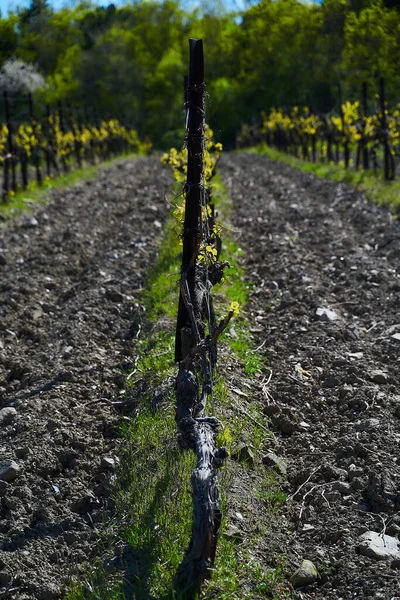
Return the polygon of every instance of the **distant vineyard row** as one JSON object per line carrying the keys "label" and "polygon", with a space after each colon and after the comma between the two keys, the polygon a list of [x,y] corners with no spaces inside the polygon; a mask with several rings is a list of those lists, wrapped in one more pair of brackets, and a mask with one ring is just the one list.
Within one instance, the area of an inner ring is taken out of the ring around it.
{"label": "distant vineyard row", "polygon": [[367,170],[373,168],[376,174],[381,163],[383,167],[384,178],[389,180],[395,178],[395,158],[400,156],[400,103],[388,109],[384,99],[384,84],[381,78],[380,87],[380,94],[376,96],[377,104],[375,113],[367,115],[366,101],[362,109],[359,101],[340,103],[339,114],[316,114],[308,107],[295,106],[289,111],[279,108],[273,108],[268,115],[262,112],[262,125],[243,125],[236,144],[241,148],[256,145],[263,141],[283,152],[289,152],[306,160],[341,163],[347,168],[353,166]]}
{"label": "distant vineyard row", "polygon": [[[105,119],[96,117],[95,122],[83,123],[80,118],[73,115],[69,108],[66,114],[61,104],[52,112],[47,106],[46,117],[39,119],[33,114],[32,98],[28,97],[30,108],[30,116],[29,121],[18,123],[13,122],[8,96],[5,91],[4,96],[6,123],[0,124],[0,165],[3,169],[2,199],[4,203],[19,190],[34,185],[41,185],[45,177],[49,178],[62,172],[67,172],[73,167],[81,167],[84,163],[95,164],[97,160],[105,160],[123,153],[132,152],[147,152],[152,148],[149,142],[141,142],[135,129],[131,129],[117,119],[109,118]],[[46,175],[42,176],[44,164]]]}

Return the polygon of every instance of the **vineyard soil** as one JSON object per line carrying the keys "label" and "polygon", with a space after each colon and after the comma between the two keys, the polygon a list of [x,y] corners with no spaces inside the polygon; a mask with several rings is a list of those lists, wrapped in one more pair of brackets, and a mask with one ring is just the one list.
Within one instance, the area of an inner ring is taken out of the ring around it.
{"label": "vineyard soil", "polygon": [[[291,525],[286,544],[288,577],[305,560],[313,561],[319,575],[314,584],[298,588],[295,598],[310,599],[396,598],[399,594],[400,541],[400,474],[399,455],[400,433],[400,225],[390,215],[344,185],[323,180],[254,154],[224,155],[220,165],[221,176],[234,202],[233,224],[242,249],[248,278],[255,283],[249,307],[252,333],[269,360],[271,379],[265,397],[265,412],[269,415],[279,443],[279,454],[287,464],[287,510]],[[392,552],[380,561],[362,540],[363,533],[375,531],[384,550],[391,541],[382,535],[394,537]]]}
{"label": "vineyard soil", "polygon": [[[295,598],[326,600],[380,598],[387,600],[399,596],[399,559],[394,556],[379,561],[363,554],[362,534],[371,531],[400,540],[399,464],[400,420],[399,362],[400,336],[400,226],[385,212],[342,184],[328,182],[255,154],[224,154],[219,171],[235,205],[231,220],[249,282],[254,282],[249,307],[251,342],[269,365],[265,373],[254,376],[247,387],[257,387],[276,437],[273,452],[283,459],[279,465],[284,493],[286,518],[274,524],[283,530],[275,536],[273,551],[267,535],[260,560],[268,567],[273,554],[288,558],[281,562],[288,580],[303,560],[311,560],[318,571],[318,581],[293,592]],[[172,184],[172,174],[161,167],[158,156],[121,161],[101,172],[98,178],[61,191],[51,191],[48,204],[0,228],[0,471],[7,482],[0,482],[0,598],[18,600],[59,598],[64,584],[98,553],[98,531],[114,510],[110,490],[118,462],[121,389],[133,369],[132,340],[138,333],[137,320],[139,293],[155,260],[168,207],[163,197]],[[253,469],[250,463],[231,496],[240,528],[245,532],[250,513]],[[265,494],[265,513],[274,513]],[[238,397],[246,412],[246,393]]]}
{"label": "vineyard soil", "polygon": [[134,333],[131,327],[138,310],[138,295],[156,258],[158,241],[168,210],[164,192],[171,186],[172,176],[160,165],[158,157],[120,161],[101,172],[96,181],[82,182],[67,190],[49,192],[49,203],[0,228],[0,471],[5,481],[0,481],[0,598],[43,599],[59,598],[66,581],[79,570],[79,566],[96,556],[97,528],[112,513],[110,486],[117,466],[118,422],[121,417],[113,403],[118,400],[119,387],[132,367],[130,346]]}

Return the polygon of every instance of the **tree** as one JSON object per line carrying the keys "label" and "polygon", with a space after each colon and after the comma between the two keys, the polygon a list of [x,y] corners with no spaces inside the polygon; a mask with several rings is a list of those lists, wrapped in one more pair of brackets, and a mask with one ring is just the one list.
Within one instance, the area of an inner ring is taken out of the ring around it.
{"label": "tree", "polygon": [[0,71],[0,90],[6,90],[12,94],[34,92],[45,87],[45,80],[34,65],[26,63],[14,57],[6,61]]}

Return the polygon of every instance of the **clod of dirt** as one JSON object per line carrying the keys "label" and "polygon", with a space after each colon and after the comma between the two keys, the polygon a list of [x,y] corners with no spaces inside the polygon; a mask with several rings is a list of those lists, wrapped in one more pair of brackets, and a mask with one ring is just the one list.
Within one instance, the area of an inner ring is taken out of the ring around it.
{"label": "clod of dirt", "polygon": [[285,460],[279,457],[273,452],[269,452],[262,458],[262,462],[264,465],[271,466],[277,470],[277,471],[283,475],[287,475],[287,466]]}
{"label": "clod of dirt", "polygon": [[231,458],[240,462],[246,462],[250,467],[254,466],[254,454],[250,448],[247,444],[241,443],[231,452]]}
{"label": "clod of dirt", "polygon": [[11,407],[6,407],[0,410],[0,426],[4,426],[9,424],[13,421],[17,414],[17,412],[15,408]]}
{"label": "clod of dirt", "polygon": [[370,380],[378,384],[384,384],[388,383],[388,373],[382,370],[376,370],[370,373]]}
{"label": "clod of dirt", "polygon": [[0,480],[6,482],[11,482],[15,480],[18,476],[22,470],[20,466],[14,461],[10,460],[0,461]]}

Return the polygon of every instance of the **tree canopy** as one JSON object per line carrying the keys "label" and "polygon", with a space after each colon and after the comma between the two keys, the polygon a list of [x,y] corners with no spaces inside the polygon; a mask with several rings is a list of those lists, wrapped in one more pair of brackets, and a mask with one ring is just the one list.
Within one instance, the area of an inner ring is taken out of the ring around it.
{"label": "tree canopy", "polygon": [[77,106],[94,105],[99,114],[113,114],[151,137],[156,146],[165,147],[181,139],[183,124],[183,78],[187,68],[189,37],[203,38],[206,63],[206,80],[210,97],[208,119],[218,138],[229,144],[243,121],[250,122],[273,106],[311,105],[314,110],[328,111],[337,106],[337,82],[342,81],[344,98],[352,100],[359,98],[362,81],[368,82],[371,99],[376,91],[378,76],[386,76],[388,101],[399,100],[400,70],[400,14],[397,1],[389,0],[324,0],[320,5],[291,0],[262,0],[252,3],[241,13],[229,13],[220,3],[202,2],[200,8],[189,10],[185,4],[175,0],[136,2],[124,6],[95,6],[86,1],[71,8],[54,11],[46,0],[32,0],[30,6],[0,19],[0,68],[13,57],[34,65],[47,82],[46,88],[36,92],[39,101],[54,103],[64,99]]}

